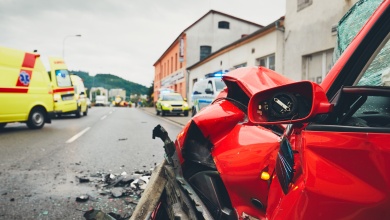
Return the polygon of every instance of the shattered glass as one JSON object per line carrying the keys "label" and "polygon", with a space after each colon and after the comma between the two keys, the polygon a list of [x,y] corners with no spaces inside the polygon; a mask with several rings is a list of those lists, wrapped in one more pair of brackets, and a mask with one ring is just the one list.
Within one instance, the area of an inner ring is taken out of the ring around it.
{"label": "shattered glass", "polygon": [[352,41],[363,26],[376,9],[382,2],[382,0],[361,0],[353,6],[343,17],[339,22],[337,30],[337,43],[336,47],[334,51],[333,63],[338,60],[341,55],[348,46]]}
{"label": "shattered glass", "polygon": [[359,81],[357,85],[360,86],[390,86],[390,69],[389,65],[390,61],[390,45],[388,40],[386,44],[383,48],[382,48],[378,54],[372,62],[362,77]]}

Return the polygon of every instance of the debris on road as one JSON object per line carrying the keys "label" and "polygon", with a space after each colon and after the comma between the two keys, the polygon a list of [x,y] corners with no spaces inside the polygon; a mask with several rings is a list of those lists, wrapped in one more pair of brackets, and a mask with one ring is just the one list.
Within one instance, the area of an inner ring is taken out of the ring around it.
{"label": "debris on road", "polygon": [[88,201],[89,197],[88,195],[81,195],[77,197],[76,200],[78,202],[84,202]]}
{"label": "debris on road", "polygon": [[[84,208],[80,207],[80,211],[85,211],[84,217],[88,220],[96,219],[96,220],[100,219],[104,220],[109,219],[128,219],[131,215],[141,196],[146,187],[152,173],[152,171],[136,170],[130,174],[124,171],[120,174],[108,172],[101,172],[91,173],[87,178],[86,176],[80,177],[76,176],[80,184],[94,187],[93,191],[97,191],[96,195],[92,196],[85,194],[79,196],[75,199],[80,205],[85,204]],[[122,209],[115,209],[113,205],[113,204],[122,203]],[[111,207],[110,210],[106,208]],[[127,208],[123,208],[124,205]]]}
{"label": "debris on road", "polygon": [[129,217],[131,216],[121,217],[121,216],[111,212],[107,214],[108,213],[105,213],[100,210],[96,210],[92,209],[92,210],[85,212],[84,216],[86,220],[123,220],[131,218]]}
{"label": "debris on road", "polygon": [[87,178],[85,177],[80,177],[76,176],[76,178],[78,178],[80,183],[87,183],[91,181]]}

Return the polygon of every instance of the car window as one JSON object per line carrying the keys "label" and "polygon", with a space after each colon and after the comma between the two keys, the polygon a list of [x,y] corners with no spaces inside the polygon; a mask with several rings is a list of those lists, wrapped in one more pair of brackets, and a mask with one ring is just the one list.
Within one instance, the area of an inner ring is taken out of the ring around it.
{"label": "car window", "polygon": [[207,87],[206,83],[203,83],[206,81],[200,81],[194,84],[193,93],[194,95],[201,94],[205,94],[206,87]]}
{"label": "car window", "polygon": [[348,46],[352,41],[361,29],[368,19],[382,2],[382,0],[361,0],[353,6],[349,11],[349,12],[345,14],[338,24],[337,31],[337,43],[336,47],[334,51],[333,63],[338,60],[341,55]]}
{"label": "car window", "polygon": [[390,41],[389,43],[390,34],[387,34],[387,36],[373,54],[363,69],[362,72],[356,81],[352,86],[344,86],[339,92],[334,102],[335,106],[334,110],[325,121],[326,124],[345,126],[352,127],[350,128],[369,129],[373,128],[390,129]]}
{"label": "car window", "polygon": [[177,95],[164,95],[162,99],[162,101],[183,101],[183,98],[181,96]]}
{"label": "car window", "polygon": [[[356,87],[360,87],[372,89],[376,89],[378,91],[384,91],[375,93],[371,92],[361,94],[356,94],[348,98],[349,100],[353,100],[346,110],[343,117],[347,119],[339,123],[343,125],[362,127],[390,127],[390,69],[389,65],[390,61],[390,51],[389,34],[388,36],[380,48],[379,52],[375,55],[371,62],[363,73],[361,78],[357,81]],[[348,111],[352,111],[350,115],[348,117]]]}
{"label": "car window", "polygon": [[215,80],[215,84],[217,92],[218,91],[222,91],[226,86],[223,80],[222,79],[220,80]]}
{"label": "car window", "polygon": [[390,86],[390,50],[389,35],[386,40],[384,45],[380,50],[363,74],[359,81],[357,83],[358,86]]}
{"label": "car window", "polygon": [[208,90],[213,91],[213,86],[212,81],[209,81],[207,84],[207,88],[205,89],[210,89]]}

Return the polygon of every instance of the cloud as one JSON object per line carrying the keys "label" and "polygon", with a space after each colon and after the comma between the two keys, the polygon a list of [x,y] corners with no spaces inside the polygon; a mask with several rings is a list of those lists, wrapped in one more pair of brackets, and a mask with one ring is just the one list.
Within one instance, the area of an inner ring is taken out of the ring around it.
{"label": "cloud", "polygon": [[[110,73],[149,87],[154,77],[153,64],[171,44],[182,31],[202,16],[212,9],[260,24],[265,25],[284,15],[285,7],[284,0],[269,1],[265,0],[190,0],[148,0],[115,1],[109,0],[68,0],[64,1],[48,0],[0,0],[0,38],[1,46],[10,47],[28,51],[38,50],[42,57],[51,56],[60,56],[64,53],[66,62],[70,70],[83,70],[93,74],[100,73]],[[80,33],[83,37],[66,37]]]}

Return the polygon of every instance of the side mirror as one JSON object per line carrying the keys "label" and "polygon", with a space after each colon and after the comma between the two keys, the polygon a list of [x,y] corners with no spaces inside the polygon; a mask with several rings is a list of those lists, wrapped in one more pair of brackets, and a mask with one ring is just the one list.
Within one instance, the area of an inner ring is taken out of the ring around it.
{"label": "side mirror", "polygon": [[80,95],[85,95],[85,92],[81,92]]}
{"label": "side mirror", "polygon": [[184,101],[187,101],[187,98],[183,98]]}
{"label": "side mirror", "polygon": [[205,91],[206,94],[214,94],[214,92],[209,88],[208,87]]}
{"label": "side mirror", "polygon": [[333,104],[329,103],[325,93],[321,87],[317,84],[309,81],[302,81],[268,89],[257,93],[250,99],[248,107],[248,118],[252,123],[263,124],[284,124],[298,122],[304,122],[319,114],[325,114],[331,112],[333,108]]}

